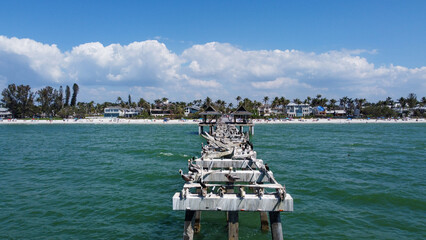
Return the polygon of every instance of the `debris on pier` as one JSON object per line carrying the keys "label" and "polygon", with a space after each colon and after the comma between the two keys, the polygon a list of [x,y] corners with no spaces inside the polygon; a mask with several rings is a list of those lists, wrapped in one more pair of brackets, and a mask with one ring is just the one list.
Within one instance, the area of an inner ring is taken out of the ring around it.
{"label": "debris on pier", "polygon": [[[280,212],[293,212],[293,198],[286,192],[286,188],[275,180],[273,172],[269,170],[269,166],[259,159],[249,138],[249,132],[245,133],[236,127],[235,120],[224,117],[218,118],[216,114],[214,123],[209,122],[210,132],[201,132],[201,136],[207,140],[207,144],[202,146],[201,157],[188,159],[188,173],[184,174],[180,169],[180,173],[185,183],[181,191],[174,194],[173,199],[173,210],[185,210],[185,218],[183,239],[193,239],[193,234],[200,231],[201,211],[226,211],[228,224],[228,239],[238,239],[238,213],[244,211],[253,211],[260,212],[261,230],[269,230],[267,212],[269,216],[272,239],[283,239]],[[213,113],[215,109],[210,109]]]}

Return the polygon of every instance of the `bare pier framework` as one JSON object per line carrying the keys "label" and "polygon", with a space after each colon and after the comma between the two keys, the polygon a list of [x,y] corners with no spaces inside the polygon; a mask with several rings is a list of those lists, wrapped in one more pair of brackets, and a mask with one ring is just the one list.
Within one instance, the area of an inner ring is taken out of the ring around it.
{"label": "bare pier framework", "polygon": [[[234,125],[241,132],[245,132],[246,129],[248,129],[249,134],[254,135],[254,125],[250,117],[253,114],[249,112],[241,105],[235,112],[231,113],[226,123]],[[203,121],[199,123],[199,136],[205,131],[210,134],[214,133],[216,129],[216,125],[221,118],[222,114],[214,109],[213,107],[209,106],[205,111],[199,114],[203,117]]]}
{"label": "bare pier framework", "polygon": [[193,239],[194,233],[201,232],[201,211],[223,211],[227,213],[228,239],[238,239],[239,227],[239,213],[247,211],[259,212],[259,218],[262,231],[271,231],[272,239],[283,239],[282,226],[280,212],[293,212],[293,199],[286,191],[285,187],[276,181],[272,172],[262,159],[258,159],[249,138],[249,134],[242,131],[234,123],[224,123],[222,118],[216,117],[215,131],[201,132],[202,136],[207,139],[207,144],[202,147],[201,157],[188,159],[188,173],[184,174],[180,169],[181,177],[185,182],[181,191],[174,194],[173,198],[173,210],[185,210],[185,218],[183,239]]}

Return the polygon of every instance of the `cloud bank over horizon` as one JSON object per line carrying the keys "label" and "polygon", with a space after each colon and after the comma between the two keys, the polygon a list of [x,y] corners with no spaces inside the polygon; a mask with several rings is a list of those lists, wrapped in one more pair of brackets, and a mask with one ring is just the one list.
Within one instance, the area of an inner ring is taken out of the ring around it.
{"label": "cloud bank over horizon", "polygon": [[131,43],[127,45],[113,44],[106,46],[98,42],[85,43],[74,47],[69,51],[62,51],[55,45],[46,44],[30,39],[23,39],[0,36],[0,89],[4,88],[10,83],[28,84],[35,88],[47,86],[71,85],[75,82],[80,85],[79,101],[113,101],[119,96],[124,97],[131,93],[133,100],[142,97],[151,101],[156,98],[167,97],[173,101],[191,101],[195,99],[204,99],[207,95],[214,99],[233,101],[237,95],[259,100],[266,96],[284,96],[291,99],[315,95],[319,93],[329,98],[337,98],[345,96],[366,98],[371,101],[385,98],[389,96],[396,98],[414,92],[420,97],[426,95],[426,66],[415,68],[394,65],[376,66],[360,55],[377,53],[364,50],[336,50],[320,53],[291,50],[244,50],[227,43],[212,42],[194,45],[186,49],[180,54],[176,54],[165,45],[157,40],[149,40]]}

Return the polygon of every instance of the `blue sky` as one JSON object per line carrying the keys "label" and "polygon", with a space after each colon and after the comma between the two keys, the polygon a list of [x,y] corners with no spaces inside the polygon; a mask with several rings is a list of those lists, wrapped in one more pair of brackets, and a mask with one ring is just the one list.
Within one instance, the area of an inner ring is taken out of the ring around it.
{"label": "blue sky", "polygon": [[143,97],[149,100],[166,96],[173,100],[188,101],[208,95],[215,99],[220,98],[230,101],[239,95],[260,100],[264,96],[285,96],[291,99],[322,94],[330,98],[337,98],[347,95],[351,97],[365,97],[369,100],[376,100],[390,96],[396,98],[414,91],[420,97],[426,95],[426,1],[232,1],[10,1],[2,0],[0,6],[0,88],[12,83],[25,83],[37,88],[48,85],[57,86],[78,82],[82,90],[80,100],[113,101],[119,94],[123,97],[132,94],[133,98]]}

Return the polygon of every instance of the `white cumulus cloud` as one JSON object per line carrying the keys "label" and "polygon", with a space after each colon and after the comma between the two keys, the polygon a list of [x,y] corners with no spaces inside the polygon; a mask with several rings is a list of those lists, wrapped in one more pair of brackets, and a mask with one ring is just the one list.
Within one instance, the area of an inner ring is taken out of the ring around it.
{"label": "white cumulus cloud", "polygon": [[35,88],[47,85],[64,85],[76,82],[80,85],[80,89],[94,89],[81,91],[89,99],[93,96],[99,101],[112,100],[118,96],[107,95],[129,93],[150,99],[164,96],[176,100],[188,101],[207,95],[215,99],[220,98],[232,100],[238,95],[245,97],[260,99],[264,96],[285,96],[289,98],[302,98],[308,95],[312,96],[320,93],[328,97],[341,97],[347,95],[351,97],[364,97],[372,99],[406,96],[410,92],[415,92],[419,96],[426,96],[426,66],[415,68],[394,65],[376,66],[360,54],[378,54],[376,50],[368,51],[362,49],[334,51],[319,53],[296,50],[244,50],[230,44],[213,42],[191,46],[179,55],[169,50],[165,44],[155,40],[149,40],[131,43],[127,45],[113,44],[105,46],[99,42],[85,43],[63,52],[55,45],[44,44],[31,39],[8,38],[0,35],[0,82],[2,86],[12,83],[34,85]]}

